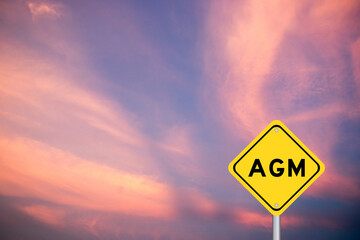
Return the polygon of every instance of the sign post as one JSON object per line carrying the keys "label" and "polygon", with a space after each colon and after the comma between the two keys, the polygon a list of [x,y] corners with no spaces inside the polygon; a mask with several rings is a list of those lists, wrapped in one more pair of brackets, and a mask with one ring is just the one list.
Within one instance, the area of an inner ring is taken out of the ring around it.
{"label": "sign post", "polygon": [[281,217],[280,215],[278,216],[273,215],[273,240],[280,240],[281,236],[280,238],[281,221]]}
{"label": "sign post", "polygon": [[268,125],[233,161],[229,164],[229,171],[273,216],[273,240],[280,240],[280,216],[309,186],[324,172],[325,166],[282,122],[275,120]]}

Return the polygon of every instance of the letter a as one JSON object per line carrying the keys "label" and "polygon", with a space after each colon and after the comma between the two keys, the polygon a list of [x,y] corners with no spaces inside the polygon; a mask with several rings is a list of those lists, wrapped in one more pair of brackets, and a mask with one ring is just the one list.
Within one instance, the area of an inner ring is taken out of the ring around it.
{"label": "letter a", "polygon": [[266,176],[260,161],[259,159],[255,159],[254,163],[249,174],[249,177],[253,177],[251,176],[256,172],[260,172],[262,176],[262,177],[266,177]]}

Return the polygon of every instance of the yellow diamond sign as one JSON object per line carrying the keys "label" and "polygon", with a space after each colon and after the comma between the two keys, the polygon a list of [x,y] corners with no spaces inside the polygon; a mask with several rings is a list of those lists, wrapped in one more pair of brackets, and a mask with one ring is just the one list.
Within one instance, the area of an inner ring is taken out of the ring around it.
{"label": "yellow diamond sign", "polygon": [[229,164],[229,172],[269,211],[274,215],[280,215],[324,172],[325,166],[282,122],[277,120],[272,122]]}

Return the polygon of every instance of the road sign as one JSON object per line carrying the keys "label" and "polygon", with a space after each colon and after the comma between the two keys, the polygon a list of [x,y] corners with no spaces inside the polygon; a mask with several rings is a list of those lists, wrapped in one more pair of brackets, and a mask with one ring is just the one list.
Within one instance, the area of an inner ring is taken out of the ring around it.
{"label": "road sign", "polygon": [[229,165],[229,172],[269,211],[274,215],[281,215],[310,185],[324,172],[325,166],[282,122],[276,120],[270,123]]}

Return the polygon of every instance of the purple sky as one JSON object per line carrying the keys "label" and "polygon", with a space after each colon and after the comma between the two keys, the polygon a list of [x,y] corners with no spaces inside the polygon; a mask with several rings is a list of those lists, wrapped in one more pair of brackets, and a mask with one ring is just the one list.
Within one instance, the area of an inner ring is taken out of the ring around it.
{"label": "purple sky", "polygon": [[281,120],[326,166],[325,173],[282,214],[282,239],[360,239],[360,207],[360,106],[360,2],[347,0],[292,1],[47,1],[1,0],[0,5],[0,191],[0,239],[106,239],[137,240],[271,239],[271,215],[228,171],[228,165],[273,119]]}

